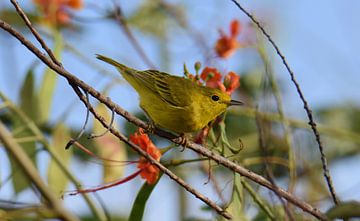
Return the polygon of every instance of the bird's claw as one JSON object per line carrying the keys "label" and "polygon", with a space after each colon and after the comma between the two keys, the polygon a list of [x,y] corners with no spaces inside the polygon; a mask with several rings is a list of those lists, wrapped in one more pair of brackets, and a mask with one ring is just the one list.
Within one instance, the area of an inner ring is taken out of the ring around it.
{"label": "bird's claw", "polygon": [[152,133],[154,133],[156,128],[154,124],[153,123],[149,123],[147,128],[145,129],[146,133],[154,134]]}
{"label": "bird's claw", "polygon": [[180,136],[181,140],[179,144],[180,146],[181,144],[182,148],[180,151],[181,152],[183,152],[188,144],[189,142],[188,138],[185,134],[181,134]]}

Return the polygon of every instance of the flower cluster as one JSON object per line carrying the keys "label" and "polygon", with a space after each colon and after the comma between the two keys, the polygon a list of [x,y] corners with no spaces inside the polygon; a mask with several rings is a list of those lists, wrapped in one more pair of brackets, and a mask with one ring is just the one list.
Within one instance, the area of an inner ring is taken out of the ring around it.
{"label": "flower cluster", "polygon": [[[139,146],[145,151],[152,157],[156,160],[159,161],[161,157],[161,153],[159,149],[154,145],[150,139],[147,134],[144,133],[143,129],[139,128],[138,132],[130,136],[130,140],[135,144]],[[154,184],[157,180],[159,176],[159,169],[154,165],[153,165],[143,157],[141,157],[138,163],[137,167],[141,170],[140,174],[141,178],[145,179],[146,180],[148,184]]]}
{"label": "flower cluster", "polygon": [[[77,142],[74,142],[76,146],[89,155],[98,159],[99,159],[111,162],[124,163],[124,165],[136,163],[139,170],[132,174],[126,177],[119,180],[116,180],[112,182],[100,185],[93,188],[81,189],[76,190],[67,192],[67,195],[74,195],[88,193],[106,189],[125,183],[135,178],[136,178],[139,174],[141,178],[145,179],[148,184],[155,184],[159,177],[160,170],[154,165],[153,165],[142,156],[139,161],[118,161],[104,158],[96,156],[95,154]],[[139,128],[137,132],[130,136],[130,141],[139,146],[158,162],[162,154],[160,150],[154,145],[148,136],[143,129]]]}
{"label": "flower cluster", "polygon": [[225,76],[223,81],[220,80],[222,80],[222,76],[220,72],[215,68],[211,67],[207,67],[206,66],[200,75],[200,77],[206,84],[206,86],[213,88],[217,88],[229,94],[229,95],[240,86],[240,76],[233,72],[230,72],[226,75]]}
{"label": "flower cluster", "polygon": [[215,51],[219,57],[223,58],[227,58],[234,54],[237,49],[241,47],[241,45],[237,38],[241,31],[241,26],[239,21],[235,20],[233,20],[230,25],[230,34],[226,35],[223,30],[219,29],[220,34],[220,38],[217,41],[215,45]]}
{"label": "flower cluster", "polygon": [[70,16],[68,10],[69,9],[73,9],[78,10],[82,8],[83,4],[82,0],[33,0],[33,1],[38,7],[44,15],[44,22],[54,25],[58,25],[58,24],[62,25],[67,24],[70,22]]}

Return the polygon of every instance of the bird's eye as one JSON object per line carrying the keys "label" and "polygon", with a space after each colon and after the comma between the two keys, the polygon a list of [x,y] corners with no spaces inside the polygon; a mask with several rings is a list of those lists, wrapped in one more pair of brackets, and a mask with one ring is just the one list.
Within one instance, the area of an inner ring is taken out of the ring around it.
{"label": "bird's eye", "polygon": [[213,101],[218,101],[220,99],[219,96],[215,95],[214,95],[211,97]]}

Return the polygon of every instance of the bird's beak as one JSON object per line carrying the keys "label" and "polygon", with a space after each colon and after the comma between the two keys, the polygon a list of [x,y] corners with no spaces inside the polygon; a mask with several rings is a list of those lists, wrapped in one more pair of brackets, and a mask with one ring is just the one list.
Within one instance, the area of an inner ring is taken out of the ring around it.
{"label": "bird's beak", "polygon": [[232,100],[228,103],[230,105],[228,106],[237,105],[243,105],[244,103],[240,101]]}

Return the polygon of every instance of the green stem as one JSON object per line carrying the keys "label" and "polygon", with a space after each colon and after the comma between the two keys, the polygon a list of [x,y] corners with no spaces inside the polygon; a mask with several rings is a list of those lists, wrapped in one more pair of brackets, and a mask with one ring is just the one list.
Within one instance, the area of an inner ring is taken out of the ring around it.
{"label": "green stem", "polygon": [[[42,83],[41,83],[39,91],[38,91],[40,119],[39,120],[40,124],[48,121],[51,111],[52,103],[58,77],[58,75],[54,73],[51,69],[47,67],[43,76]],[[61,60],[61,55],[64,47],[63,42],[63,37],[61,33],[58,29],[52,29],[52,30],[54,37],[54,53],[55,57],[59,60]]]}
{"label": "green stem", "polygon": [[19,143],[24,143],[37,141],[42,138],[38,137],[39,136],[30,136],[28,137],[15,138],[16,142]]}
{"label": "green stem", "polygon": [[180,160],[171,160],[168,162],[162,164],[165,166],[178,166],[184,164],[190,163],[203,161],[208,160],[210,159],[206,158],[194,158],[196,159]]}
{"label": "green stem", "polygon": [[277,104],[278,113],[283,126],[284,132],[285,142],[288,148],[289,168],[289,176],[290,176],[288,188],[289,192],[293,192],[296,182],[296,165],[295,154],[292,147],[292,141],[293,139],[291,131],[289,125],[289,123],[284,113],[284,109],[280,90],[276,81],[274,75],[273,71],[271,69],[270,64],[267,57],[263,47],[259,46],[258,51],[259,54],[262,60],[265,67],[265,72],[269,78],[271,87]]}
{"label": "green stem", "polygon": [[272,221],[276,221],[277,220],[267,204],[264,202],[248,183],[243,179],[241,179],[241,182],[243,186],[248,192],[253,199],[255,203],[259,205],[259,206],[268,216]]}
{"label": "green stem", "polygon": [[[317,128],[319,132],[330,137],[335,138],[340,138],[349,140],[354,142],[358,144],[360,144],[360,134],[355,133],[351,131],[345,129],[341,129],[334,127],[327,126],[325,125],[317,124]],[[254,108],[242,107],[244,108],[238,109],[229,110],[230,113],[233,114],[241,116],[245,116],[253,118],[255,118],[256,113],[256,109]],[[303,121],[298,119],[286,118],[288,122],[290,127],[299,128],[301,128],[309,130],[311,129],[309,126],[308,122]],[[262,118],[271,121],[278,122],[282,122],[281,118],[280,118],[279,114],[270,113],[266,112],[258,112],[258,115]]]}

